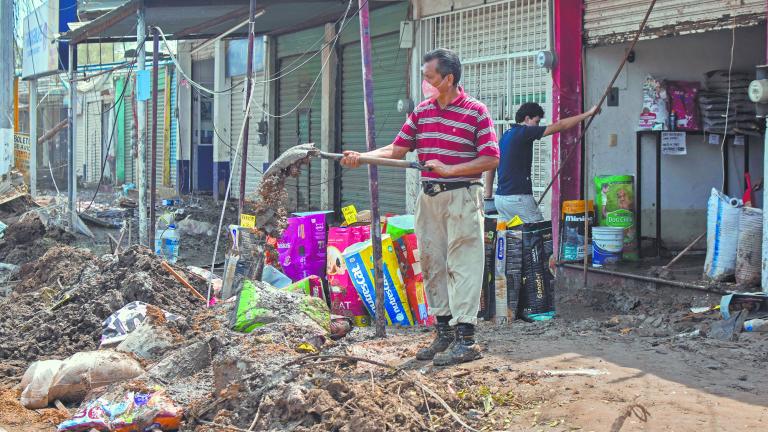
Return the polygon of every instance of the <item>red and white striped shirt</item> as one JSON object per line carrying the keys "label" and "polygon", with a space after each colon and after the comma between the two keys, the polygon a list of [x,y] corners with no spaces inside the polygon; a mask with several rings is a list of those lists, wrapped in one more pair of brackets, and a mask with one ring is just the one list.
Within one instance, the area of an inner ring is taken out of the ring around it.
{"label": "red and white striped shirt", "polygon": [[[394,145],[416,150],[420,161],[437,160],[447,165],[455,165],[471,161],[480,156],[489,156],[498,158],[500,154],[495,130],[487,108],[484,104],[465,94],[463,88],[459,87],[460,95],[443,109],[435,99],[428,99],[420,103],[409,116],[394,141]],[[473,181],[480,179],[481,174],[468,177],[443,177],[431,171],[421,171],[422,181],[437,180],[446,182]]]}

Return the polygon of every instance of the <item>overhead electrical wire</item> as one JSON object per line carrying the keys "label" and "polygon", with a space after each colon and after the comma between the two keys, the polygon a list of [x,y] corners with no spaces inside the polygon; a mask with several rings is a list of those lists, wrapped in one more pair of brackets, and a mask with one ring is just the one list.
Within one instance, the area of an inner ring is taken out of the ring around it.
{"label": "overhead electrical wire", "polygon": [[[105,154],[102,161],[98,184],[90,202],[86,208],[82,210],[83,212],[88,210],[93,204],[99,192],[103,180],[109,153],[110,152],[112,143],[114,139],[115,133],[118,128],[116,124],[113,123],[112,129]],[[107,114],[118,105],[124,101],[126,91],[129,86],[130,79],[135,63],[134,63],[129,66],[126,83],[123,87],[121,94],[109,108],[101,111],[101,118],[105,113]],[[146,43],[147,38],[146,36],[142,43]],[[115,122],[117,119],[117,112],[115,115]]]}

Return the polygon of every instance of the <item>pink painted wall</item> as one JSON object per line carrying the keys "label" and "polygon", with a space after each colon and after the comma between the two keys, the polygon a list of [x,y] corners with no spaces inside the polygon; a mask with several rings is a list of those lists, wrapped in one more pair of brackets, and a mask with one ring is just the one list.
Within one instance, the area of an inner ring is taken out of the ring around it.
{"label": "pink painted wall", "polygon": [[[582,82],[583,0],[554,0],[554,29],[555,37],[554,44],[556,63],[553,72],[553,106],[552,121],[582,113]],[[555,252],[559,247],[560,211],[563,201],[580,198],[581,170],[581,153],[580,132],[577,127],[569,131],[554,135],[552,141],[552,172],[553,176],[560,168],[560,160],[564,160],[569,153],[575,152],[563,168],[560,176],[554,183],[550,192],[552,196],[552,216]]]}

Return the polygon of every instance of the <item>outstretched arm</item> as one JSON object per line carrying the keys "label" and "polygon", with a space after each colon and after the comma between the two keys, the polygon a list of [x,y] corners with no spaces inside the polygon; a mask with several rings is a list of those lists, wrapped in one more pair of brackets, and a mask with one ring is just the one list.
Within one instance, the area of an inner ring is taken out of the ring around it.
{"label": "outstretched arm", "polygon": [[599,113],[598,107],[594,106],[588,111],[584,113],[574,116],[562,119],[555,123],[548,126],[547,127],[543,135],[543,136],[547,136],[567,130],[572,128],[576,126],[586,119]]}

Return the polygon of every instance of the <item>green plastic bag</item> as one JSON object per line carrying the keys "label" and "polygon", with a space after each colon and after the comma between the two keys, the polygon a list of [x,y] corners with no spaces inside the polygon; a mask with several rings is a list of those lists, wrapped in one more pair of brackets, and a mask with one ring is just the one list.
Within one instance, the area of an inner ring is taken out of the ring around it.
{"label": "green plastic bag", "polygon": [[248,333],[259,327],[263,326],[274,320],[270,311],[260,307],[260,294],[251,280],[244,280],[242,288],[238,296],[234,319],[232,325],[232,329],[239,332]]}

